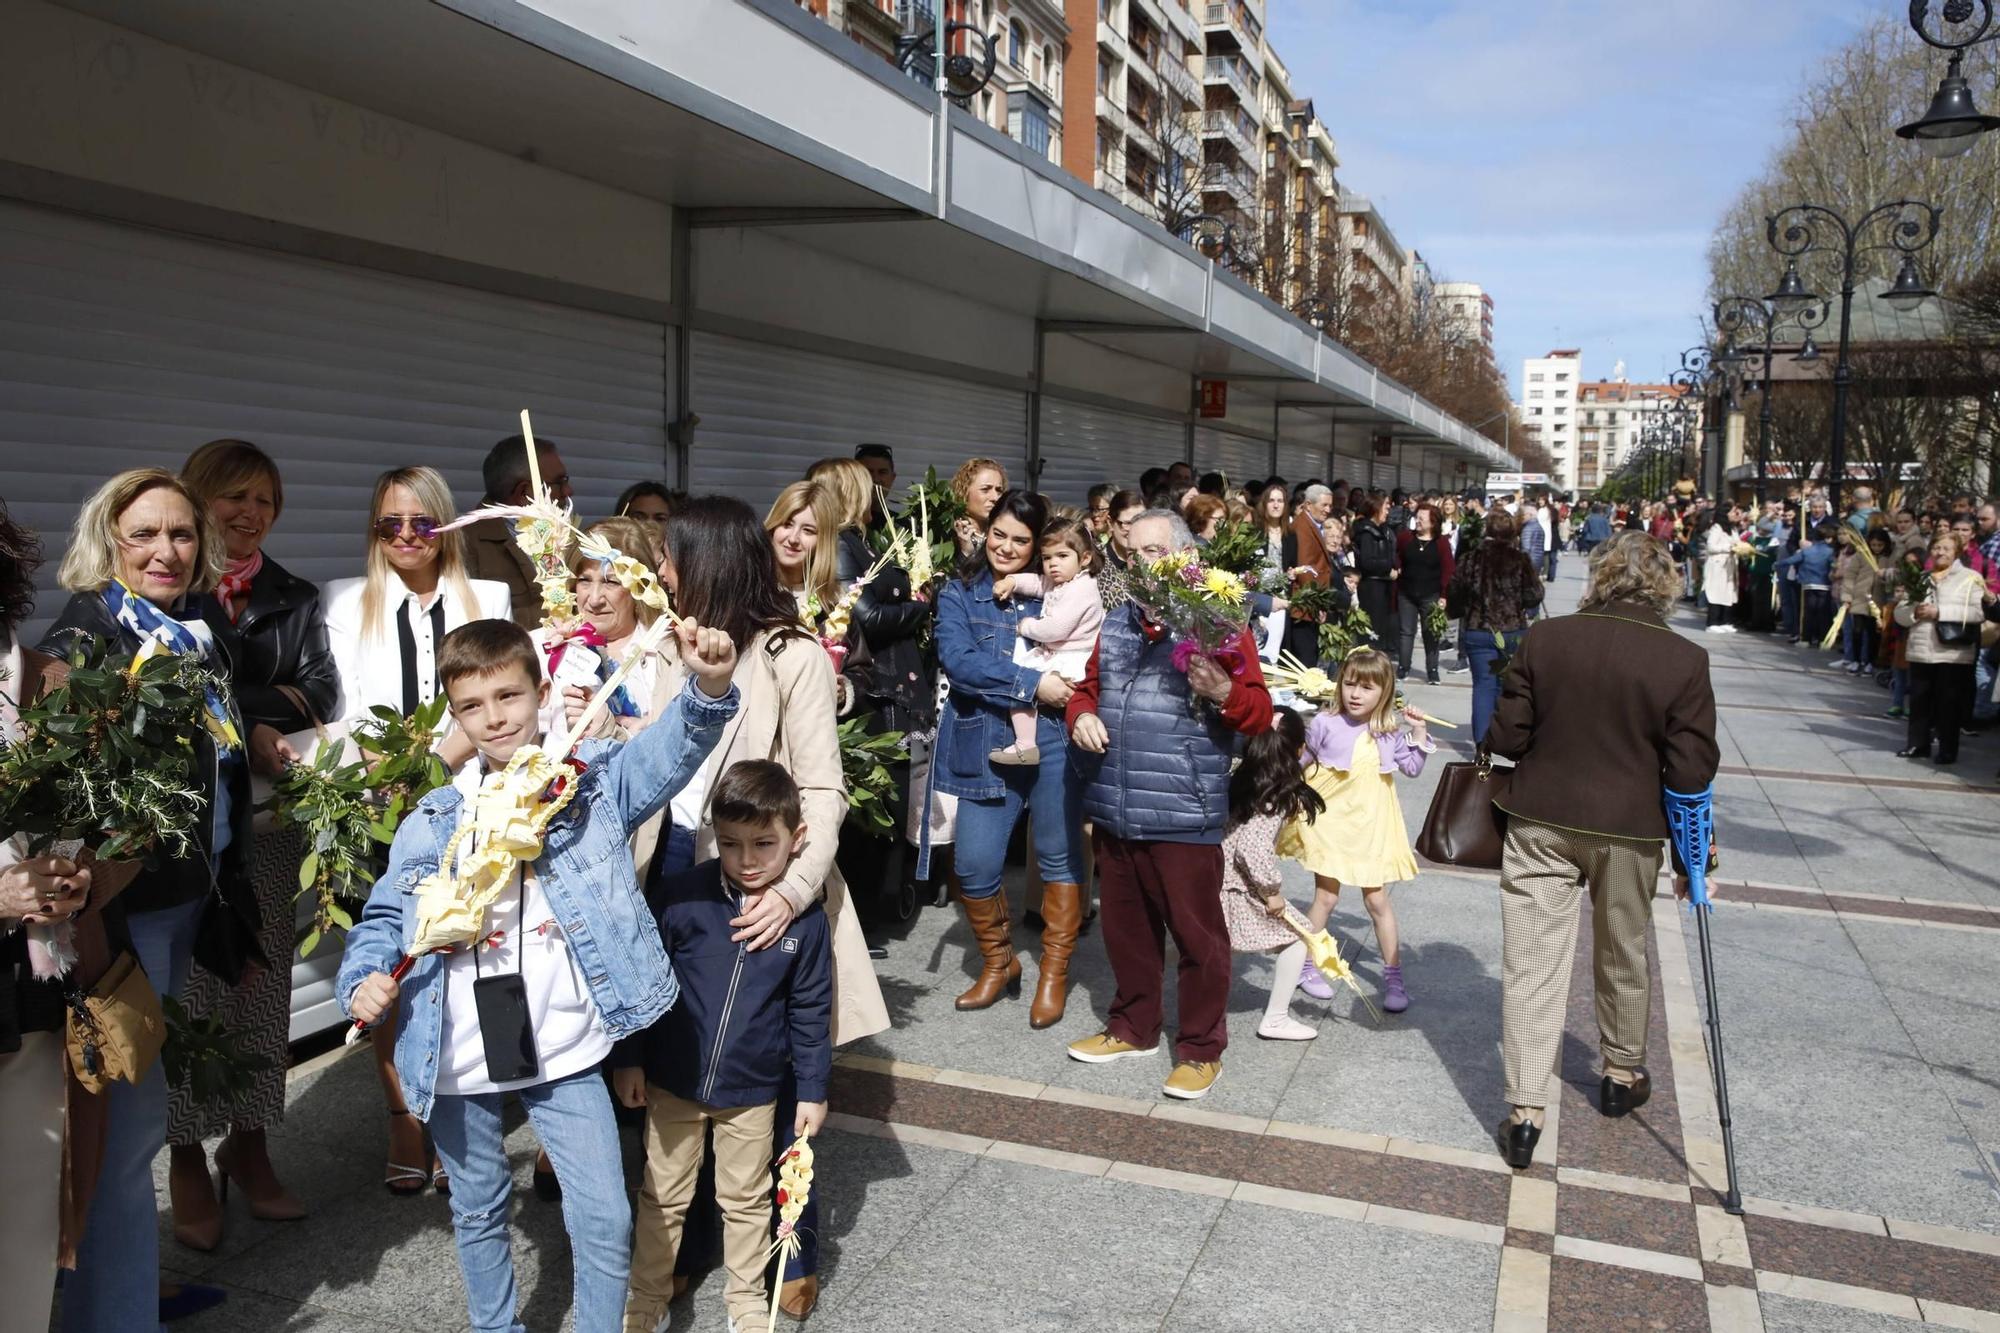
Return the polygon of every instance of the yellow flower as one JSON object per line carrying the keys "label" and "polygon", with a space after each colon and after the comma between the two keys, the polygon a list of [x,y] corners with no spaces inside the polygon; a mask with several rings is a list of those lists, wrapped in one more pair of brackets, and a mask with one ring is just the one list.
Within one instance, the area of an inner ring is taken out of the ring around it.
{"label": "yellow flower", "polygon": [[1241,605],[1245,595],[1245,588],[1239,577],[1227,570],[1210,569],[1204,583],[1205,590],[1218,599],[1232,605]]}

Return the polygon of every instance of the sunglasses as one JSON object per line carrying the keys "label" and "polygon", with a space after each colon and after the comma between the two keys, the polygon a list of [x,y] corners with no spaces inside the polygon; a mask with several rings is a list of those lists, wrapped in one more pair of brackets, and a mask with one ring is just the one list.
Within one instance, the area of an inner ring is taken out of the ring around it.
{"label": "sunglasses", "polygon": [[443,524],[428,515],[417,514],[413,515],[385,515],[375,521],[371,527],[378,540],[388,542],[395,540],[406,527],[421,541],[431,541],[436,535]]}

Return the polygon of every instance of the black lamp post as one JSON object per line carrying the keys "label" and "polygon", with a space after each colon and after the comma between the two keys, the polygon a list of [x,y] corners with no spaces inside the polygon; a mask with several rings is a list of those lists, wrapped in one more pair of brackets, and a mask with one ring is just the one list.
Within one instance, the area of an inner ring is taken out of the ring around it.
{"label": "black lamp post", "polygon": [[1707,346],[1695,346],[1683,351],[1679,368],[1668,375],[1668,383],[1682,390],[1682,394],[1663,409],[1668,415],[1680,449],[1679,464],[1681,475],[1692,478],[1688,454],[1693,438],[1697,403],[1704,404],[1709,390],[1719,384],[1728,392],[1727,373],[1733,363],[1719,360]]}
{"label": "black lamp post", "polygon": [[1931,0],[1913,0],[1909,7],[1910,26],[1928,45],[1951,52],[1946,74],[1924,116],[1896,130],[1898,137],[1917,142],[1928,155],[1938,159],[1954,158],[1972,150],[1981,134],[2000,128],[2000,118],[1979,113],[1963,73],[1963,54],[1971,46],[2000,39],[2000,26],[1996,26],[1993,0],[1944,0],[1941,9],[1942,24],[1962,27],[1972,23],[1970,31],[1953,40],[1941,32],[1935,35],[1930,31]]}
{"label": "black lamp post", "polygon": [[[1928,203],[1904,199],[1881,204],[1851,222],[1831,209],[1815,204],[1796,204],[1767,217],[1767,240],[1774,250],[1789,259],[1779,288],[1768,299],[1781,314],[1792,314],[1819,300],[1805,286],[1797,265],[1799,255],[1822,250],[1839,257],[1841,267],[1839,340],[1834,382],[1829,485],[1830,510],[1837,522],[1841,515],[1841,496],[1845,478],[1845,441],[1848,392],[1852,376],[1850,360],[1852,303],[1856,288],[1857,257],[1871,250],[1892,249],[1903,255],[1897,277],[1883,299],[1899,310],[1911,310],[1936,293],[1925,285],[1916,266],[1915,255],[1936,240],[1943,210]],[[1888,242],[1865,246],[1860,240],[1871,226],[1888,221]],[[1818,244],[1816,230],[1823,227],[1834,233],[1826,246]]]}
{"label": "black lamp post", "polygon": [[[1775,330],[1789,322],[1801,328],[1803,341],[1794,361],[1814,361],[1819,356],[1810,335],[1828,316],[1824,303],[1813,303],[1783,314],[1761,297],[1725,296],[1713,306],[1713,319],[1718,330],[1729,340],[1721,360],[1746,365],[1752,356],[1761,356],[1761,393],[1754,496],[1760,511],[1767,501],[1769,447],[1772,424],[1772,379]],[[1762,353],[1735,350],[1734,339],[1743,329],[1762,333]]]}

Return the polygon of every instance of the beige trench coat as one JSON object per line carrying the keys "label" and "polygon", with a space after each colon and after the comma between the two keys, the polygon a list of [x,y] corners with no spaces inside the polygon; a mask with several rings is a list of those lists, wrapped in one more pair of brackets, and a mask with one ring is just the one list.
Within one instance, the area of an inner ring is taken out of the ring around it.
{"label": "beige trench coat", "polygon": [[[743,760],[770,759],[790,772],[801,791],[809,843],[776,888],[798,909],[820,900],[831,925],[834,1001],[832,1037],[836,1047],[887,1030],[890,1022],[862,931],[834,859],[848,807],[838,751],[835,690],[831,660],[811,637],[802,633],[761,633],[741,655],[733,680],[741,694],[740,707],[717,746],[716,774]],[[657,677],[652,712],[656,713],[685,683],[686,667],[670,657]],[[641,867],[652,859],[666,814],[664,808],[633,835],[634,856]],[[696,860],[714,859],[718,848],[707,803],[696,834]]]}

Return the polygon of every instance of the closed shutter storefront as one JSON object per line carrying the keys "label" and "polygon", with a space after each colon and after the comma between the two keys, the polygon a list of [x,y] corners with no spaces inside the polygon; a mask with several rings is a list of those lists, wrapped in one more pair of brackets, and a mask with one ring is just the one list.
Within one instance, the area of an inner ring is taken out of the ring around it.
{"label": "closed shutter storefront", "polygon": [[585,519],[602,517],[632,480],[667,478],[665,329],[660,325],[0,202],[0,447],[7,461],[4,495],[16,519],[39,530],[47,547],[36,633],[62,604],[53,578],[80,502],[113,473],[139,465],[177,469],[193,447],[225,435],[256,442],[279,462],[287,504],[265,549],[296,573],[320,583],[361,572],[373,479],[389,467],[424,463],[442,471],[463,507],[481,496],[480,462],[495,440],[518,431],[518,411],[530,408],[537,433],[559,442]]}
{"label": "closed shutter storefront", "polygon": [[1270,473],[1271,441],[1208,428],[1197,428],[1195,443],[1195,467],[1198,474],[1219,471],[1225,474],[1232,488],[1262,480]]}
{"label": "closed shutter storefront", "polygon": [[1002,463],[1012,484],[1024,482],[1027,438],[1025,392],[717,335],[694,334],[689,403],[700,420],[694,435],[691,490],[737,495],[762,513],[783,486],[803,477],[810,464],[823,457],[851,457],[858,443],[883,443],[894,449],[900,486],[921,478],[931,465],[947,481],[966,459],[984,455]]}
{"label": "closed shutter storefront", "polygon": [[1185,457],[1185,424],[1180,420],[1115,411],[1091,404],[1047,396],[1042,399],[1041,451],[1044,467],[1037,489],[1057,502],[1082,508],[1091,487],[1103,483],[1136,490],[1142,473],[1152,467],[1166,467]]}
{"label": "closed shutter storefront", "polygon": [[1306,480],[1316,478],[1326,481],[1333,480],[1328,471],[1328,452],[1325,446],[1311,446],[1288,442],[1280,442],[1278,475],[1294,486]]}

